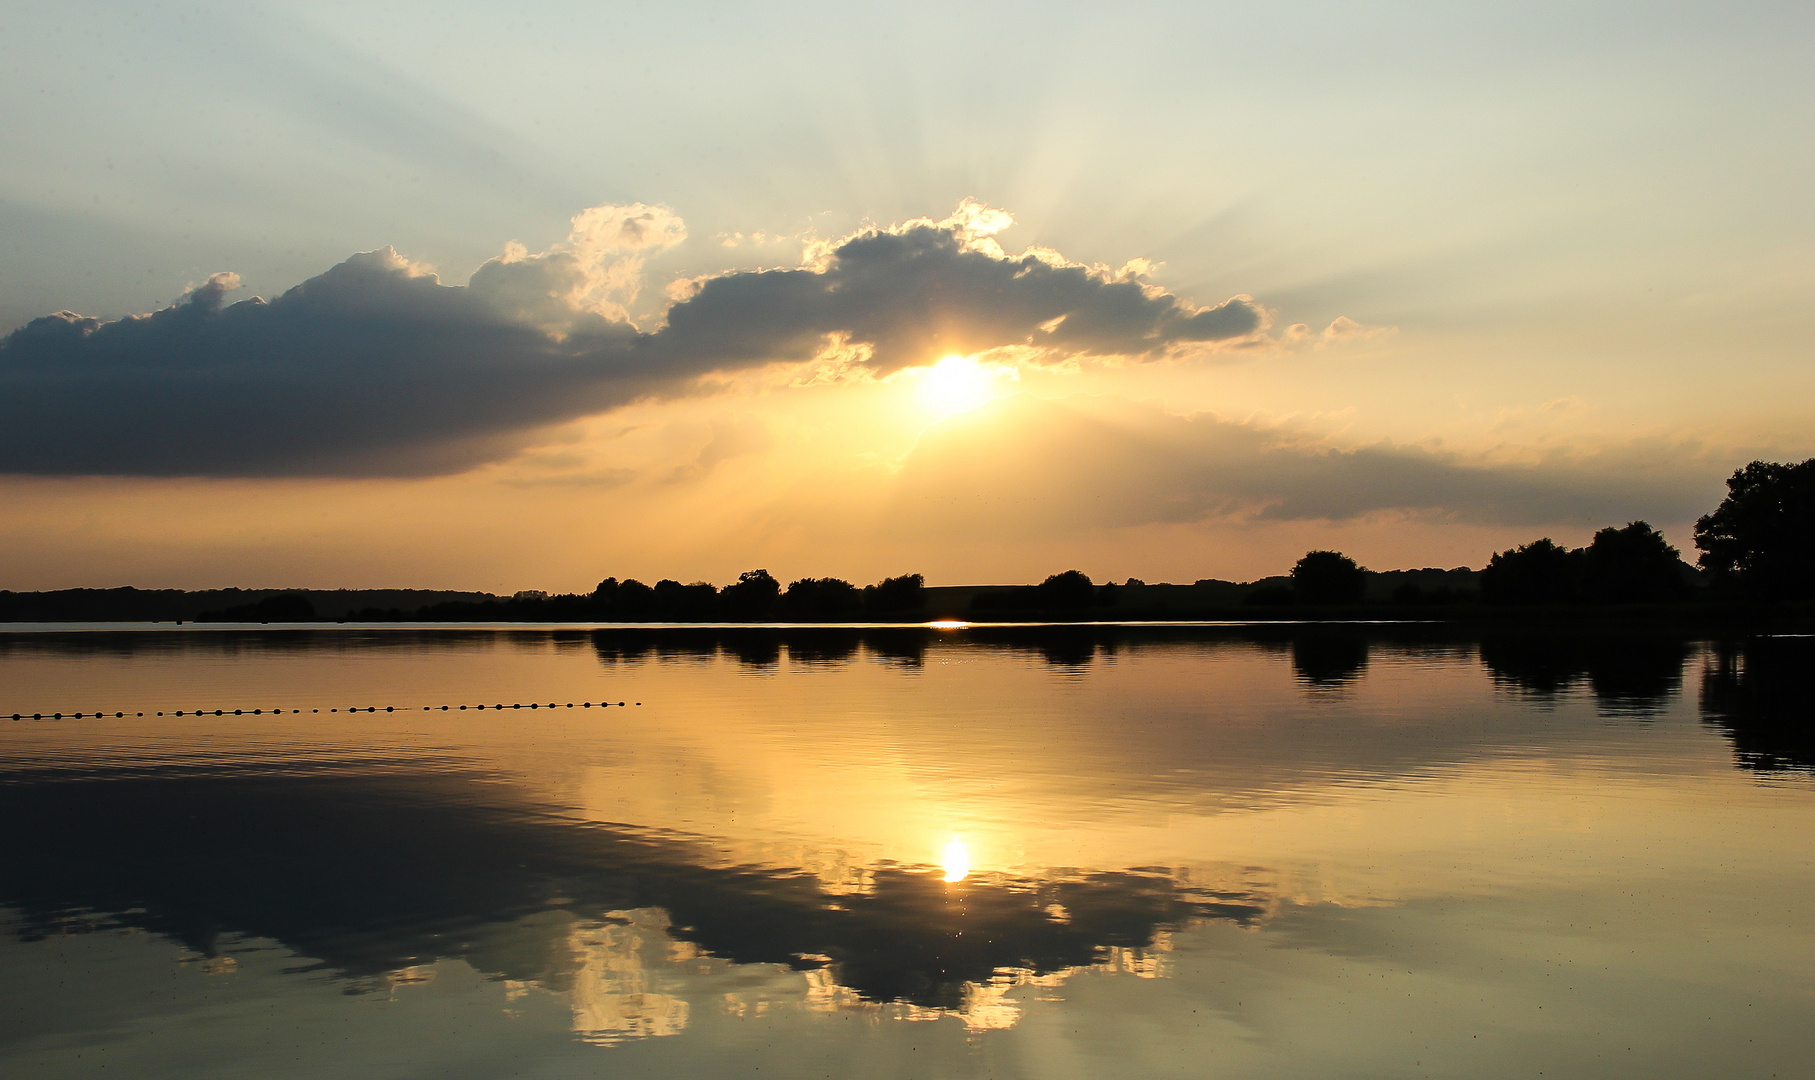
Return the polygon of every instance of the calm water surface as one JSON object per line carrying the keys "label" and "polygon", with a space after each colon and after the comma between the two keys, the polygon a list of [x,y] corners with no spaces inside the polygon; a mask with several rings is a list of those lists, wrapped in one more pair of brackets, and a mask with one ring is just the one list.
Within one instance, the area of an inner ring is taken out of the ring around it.
{"label": "calm water surface", "polygon": [[8,1076],[1708,1077],[1808,1076],[1815,1053],[1815,794],[1810,641],[1330,627],[816,631],[300,630],[0,634],[0,1074]]}

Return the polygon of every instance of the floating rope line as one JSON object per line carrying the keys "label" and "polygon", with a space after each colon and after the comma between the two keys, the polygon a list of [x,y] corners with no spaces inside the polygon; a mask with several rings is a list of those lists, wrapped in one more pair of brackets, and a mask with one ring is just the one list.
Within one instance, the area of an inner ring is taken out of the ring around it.
{"label": "floating rope line", "polygon": [[[592,708],[625,707],[629,704],[641,706],[642,702],[627,703],[623,701],[613,702],[595,702],[567,703],[563,706],[558,703],[527,703],[423,706],[420,711],[452,711],[521,709]],[[304,710],[296,709],[235,709],[155,711],[150,714],[154,716],[220,716],[301,714]],[[148,714],[144,711],[129,713],[121,711],[112,712],[77,712],[67,713],[11,713],[11,720],[32,720],[100,718],[144,717]],[[401,710],[393,706],[364,706],[344,709],[328,708],[327,713],[361,713],[412,711],[406,707]],[[314,715],[323,712],[319,707],[308,711]]]}

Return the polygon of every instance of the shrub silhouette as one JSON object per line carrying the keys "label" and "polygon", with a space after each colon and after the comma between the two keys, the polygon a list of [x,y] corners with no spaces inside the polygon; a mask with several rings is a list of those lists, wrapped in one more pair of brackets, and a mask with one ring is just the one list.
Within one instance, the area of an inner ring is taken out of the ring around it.
{"label": "shrub silhouette", "polygon": [[1623,528],[1606,527],[1598,531],[1585,551],[1582,568],[1587,599],[1601,603],[1652,603],[1680,599],[1687,594],[1680,555],[1657,530],[1642,520],[1632,522]]}
{"label": "shrub silhouette", "polygon": [[829,578],[805,578],[794,581],[787,588],[781,600],[783,614],[790,619],[846,619],[858,615],[863,607],[863,595],[850,583],[841,579]]}
{"label": "shrub silhouette", "polygon": [[1480,577],[1483,598],[1489,603],[1508,605],[1593,603],[1608,604],[1653,603],[1684,599],[1688,591],[1680,553],[1653,527],[1640,519],[1621,527],[1606,527],[1597,532],[1589,546],[1570,550],[1547,537],[1494,555]]}
{"label": "shrub silhouette", "polygon": [[1494,555],[1480,576],[1483,599],[1492,604],[1554,604],[1575,602],[1581,598],[1584,555],[1580,549],[1572,551],[1547,537]]}
{"label": "shrub silhouette", "polygon": [[1794,465],[1754,461],[1727,480],[1728,494],[1717,509],[1697,520],[1694,544],[1701,550],[1700,565],[1714,574],[1718,583],[1739,588],[1755,599],[1807,599],[1815,595],[1815,462],[1815,458]]}
{"label": "shrub silhouette", "polygon": [[672,579],[662,579],[653,588],[655,614],[667,621],[705,621],[716,617],[720,606],[718,590],[709,583],[700,582],[684,585]]}
{"label": "shrub silhouette", "polygon": [[738,581],[725,587],[720,593],[724,613],[730,618],[742,620],[756,620],[770,617],[775,613],[781,586],[764,568],[741,573]]}
{"label": "shrub silhouette", "polygon": [[1035,590],[1037,606],[1049,609],[1080,609],[1092,606],[1096,598],[1096,591],[1091,579],[1080,571],[1070,570],[1047,577]]}
{"label": "shrub silhouette", "polygon": [[1353,603],[1362,600],[1367,574],[1355,561],[1336,551],[1319,550],[1309,552],[1296,563],[1290,574],[1294,593],[1301,602],[1316,604]]}
{"label": "shrub silhouette", "polygon": [[863,599],[866,609],[873,614],[916,611],[925,605],[924,577],[918,573],[889,578],[863,589]]}
{"label": "shrub silhouette", "polygon": [[651,587],[635,579],[627,579],[616,586],[610,610],[614,618],[635,620],[653,618],[656,613],[655,593]]}

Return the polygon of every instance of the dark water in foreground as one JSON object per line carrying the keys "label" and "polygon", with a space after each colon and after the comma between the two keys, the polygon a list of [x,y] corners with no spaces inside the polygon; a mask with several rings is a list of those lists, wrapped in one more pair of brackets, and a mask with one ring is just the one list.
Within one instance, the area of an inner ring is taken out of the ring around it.
{"label": "dark water in foreground", "polygon": [[85,711],[84,719],[0,721],[0,1076],[302,1076],[1751,1077],[1808,1075],[1815,1048],[1815,740],[1811,738],[1812,639],[1693,640],[1664,636],[1276,626],[1270,628],[812,631],[334,630],[0,635],[0,715]]}

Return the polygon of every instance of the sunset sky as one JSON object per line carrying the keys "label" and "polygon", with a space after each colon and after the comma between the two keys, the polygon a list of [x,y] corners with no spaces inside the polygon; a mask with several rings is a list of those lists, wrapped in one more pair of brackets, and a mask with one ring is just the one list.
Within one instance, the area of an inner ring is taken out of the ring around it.
{"label": "sunset sky", "polygon": [[1374,569],[1467,565],[1540,534],[1582,544],[1595,527],[1645,517],[1691,554],[1690,528],[1740,464],[1815,455],[1815,9],[1806,4],[837,4],[101,3],[12,0],[0,21],[0,586],[590,588],[602,576],[727,581],[746,568],[865,581],[918,570],[933,584],[1027,581],[1073,566],[1099,579],[1246,579],[1284,571],[1306,548],[1338,547]]}

